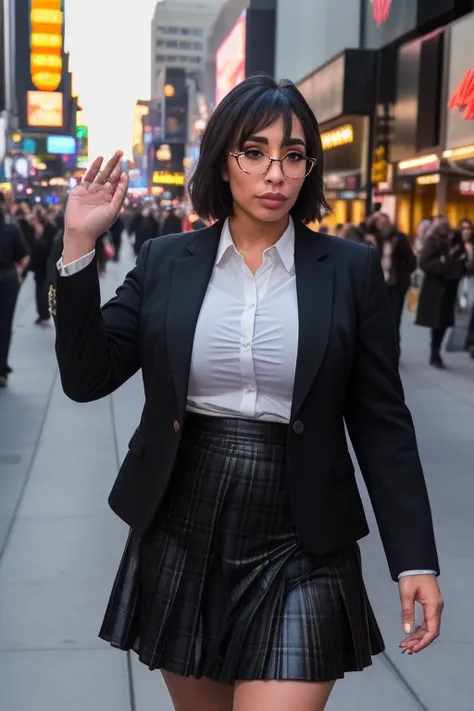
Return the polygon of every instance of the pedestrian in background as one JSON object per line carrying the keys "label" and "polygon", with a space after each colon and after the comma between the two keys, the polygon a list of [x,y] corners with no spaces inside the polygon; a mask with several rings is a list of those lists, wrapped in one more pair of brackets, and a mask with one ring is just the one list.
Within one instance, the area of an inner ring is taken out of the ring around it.
{"label": "pedestrian in background", "polygon": [[367,242],[372,241],[379,253],[383,272],[390,300],[398,345],[399,353],[401,349],[401,325],[406,296],[411,282],[411,276],[416,269],[417,263],[416,258],[407,235],[403,233],[393,224],[388,215],[382,212],[375,212],[366,223],[368,233],[365,238]]}
{"label": "pedestrian in background", "polygon": [[20,230],[15,224],[5,222],[6,202],[4,195],[0,192],[0,387],[6,387],[8,377],[12,370],[8,362],[8,358],[11,341],[13,321],[16,304],[20,287],[20,283],[29,260],[29,253],[28,246]]}
{"label": "pedestrian in background", "polygon": [[445,364],[441,356],[441,350],[446,331],[454,325],[455,305],[459,284],[466,268],[467,254],[465,247],[461,239],[455,235],[448,220],[442,216],[433,220],[431,227],[420,254],[419,261],[420,267],[425,274],[420,293],[416,320],[416,324],[431,329],[431,339],[430,364],[434,367],[441,369],[445,368]]}
{"label": "pedestrian in background", "polygon": [[[131,530],[99,635],[115,647],[135,651],[150,669],[161,669],[176,709],[183,711],[272,711],[276,708],[323,711],[336,679],[370,665],[372,656],[384,650],[382,638],[364,587],[358,541],[369,532],[343,427],[346,423],[376,513],[392,577],[399,585],[406,637],[400,646],[408,655],[426,648],[438,635],[442,603],[435,575],[439,570],[430,509],[411,416],[404,402],[389,300],[377,252],[365,246],[315,233],[305,226],[321,219],[328,209],[323,190],[323,153],[317,120],[296,86],[259,74],[240,83],[218,104],[207,125],[190,191],[196,213],[213,222],[210,228],[147,242],[140,251],[137,264],[111,302],[100,308],[97,274],[91,262],[95,239],[117,218],[128,186],[120,168],[120,152],[103,168],[101,158],[93,162],[82,184],[72,190],[67,209],[64,251],[55,284],[56,350],[64,392],[83,403],[109,395],[141,368],[145,385],[145,407],[109,501]],[[415,600],[424,607],[424,621],[415,629]]]}

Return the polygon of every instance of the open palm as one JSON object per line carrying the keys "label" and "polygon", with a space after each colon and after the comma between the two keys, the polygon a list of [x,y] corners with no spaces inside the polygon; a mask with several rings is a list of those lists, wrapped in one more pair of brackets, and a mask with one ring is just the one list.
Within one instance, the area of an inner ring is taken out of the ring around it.
{"label": "open palm", "polygon": [[72,190],[68,201],[65,216],[65,232],[70,237],[76,236],[93,242],[109,228],[118,217],[126,195],[128,184],[127,177],[121,170],[121,160],[122,154],[119,150],[101,171],[101,167],[103,160],[102,156],[95,159],[84,176],[83,181]]}

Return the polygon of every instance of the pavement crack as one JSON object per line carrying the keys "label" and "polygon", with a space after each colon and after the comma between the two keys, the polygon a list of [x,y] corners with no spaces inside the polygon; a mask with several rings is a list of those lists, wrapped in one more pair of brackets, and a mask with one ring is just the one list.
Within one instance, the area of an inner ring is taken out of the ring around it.
{"label": "pavement crack", "polygon": [[420,711],[430,711],[430,709],[426,706],[412,686],[387,653],[388,652],[383,652],[381,656],[388,668],[408,694],[417,705]]}

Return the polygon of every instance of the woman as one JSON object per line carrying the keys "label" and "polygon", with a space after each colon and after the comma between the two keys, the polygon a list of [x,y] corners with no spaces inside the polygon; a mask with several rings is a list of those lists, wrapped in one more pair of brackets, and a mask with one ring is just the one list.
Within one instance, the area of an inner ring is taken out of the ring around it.
{"label": "woman", "polygon": [[441,356],[441,350],[446,331],[454,325],[455,306],[458,287],[465,270],[466,260],[466,250],[462,241],[454,235],[449,222],[445,217],[434,218],[432,225],[420,254],[419,261],[420,267],[425,275],[420,294],[416,321],[417,325],[431,328],[431,345],[430,364],[439,369],[445,368],[445,364]]}
{"label": "woman", "polygon": [[[237,85],[217,107],[206,129],[190,191],[196,213],[215,224],[205,230],[148,241],[116,297],[100,311],[98,280],[93,266],[94,240],[119,211],[128,186],[116,156],[103,168],[99,157],[69,199],[63,257],[52,301],[57,323],[57,354],[65,393],[78,402],[107,396],[142,367],[147,403],[108,503],[132,527],[100,634],[114,646],[135,650],[149,669],[161,669],[175,706],[180,711],[324,710],[335,681],[350,670],[362,670],[384,646],[364,588],[357,542],[368,530],[345,437],[345,419],[376,511],[392,576],[399,584],[407,637],[401,644],[407,654],[421,651],[437,636],[442,603],[436,579],[438,564],[429,504],[410,415],[404,403],[389,304],[377,253],[365,247],[317,234],[305,227],[328,211],[323,192],[322,146],[315,117],[294,84],[258,74]],[[414,600],[423,604],[426,619],[418,630],[414,628]]]}

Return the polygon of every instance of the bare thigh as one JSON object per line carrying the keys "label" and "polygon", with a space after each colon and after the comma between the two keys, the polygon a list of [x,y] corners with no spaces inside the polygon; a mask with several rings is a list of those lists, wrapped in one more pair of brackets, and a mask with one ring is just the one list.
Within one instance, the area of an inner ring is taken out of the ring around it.
{"label": "bare thigh", "polygon": [[233,711],[324,711],[335,682],[321,683],[272,680],[268,681],[249,681],[237,682],[235,686]]}
{"label": "bare thigh", "polygon": [[184,677],[162,670],[162,674],[172,700],[175,711],[232,711],[234,687],[216,682],[206,678],[195,679],[194,677]]}

